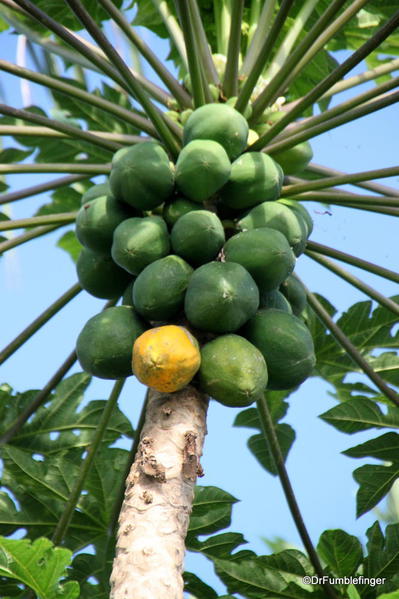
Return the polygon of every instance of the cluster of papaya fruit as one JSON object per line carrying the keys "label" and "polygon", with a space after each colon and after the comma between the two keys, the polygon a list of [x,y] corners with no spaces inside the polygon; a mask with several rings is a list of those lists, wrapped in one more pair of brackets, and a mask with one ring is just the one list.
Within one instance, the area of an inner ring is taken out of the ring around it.
{"label": "cluster of papaya fruit", "polygon": [[[114,156],[108,182],[90,188],[83,196],[76,223],[76,234],[83,247],[77,263],[78,278],[83,288],[95,296],[108,299],[123,297],[121,305],[108,308],[88,321],[78,337],[77,355],[84,370],[102,378],[118,378],[133,374],[150,387],[167,392],[179,390],[191,382],[226,406],[247,406],[265,389],[291,389],[309,377],[315,362],[312,338],[301,316],[306,304],[306,295],[299,281],[291,274],[312,230],[312,219],[304,207],[296,201],[280,198],[284,174],[279,162],[263,152],[247,151],[249,128],[246,118],[228,104],[203,105],[189,115],[183,127],[183,147],[174,165],[163,148],[157,141],[147,141],[118,150]],[[280,159],[281,163],[293,161],[287,154]],[[304,159],[303,167],[311,157],[311,151]]]}

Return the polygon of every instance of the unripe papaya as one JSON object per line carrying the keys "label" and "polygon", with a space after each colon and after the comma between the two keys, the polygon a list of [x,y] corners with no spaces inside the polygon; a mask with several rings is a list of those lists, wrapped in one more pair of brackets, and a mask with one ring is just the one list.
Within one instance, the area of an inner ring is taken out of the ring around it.
{"label": "unripe papaya", "polygon": [[238,209],[246,209],[266,201],[276,200],[279,196],[281,189],[281,174],[273,159],[263,152],[247,152],[234,161],[231,168],[231,174],[229,179],[225,186],[221,189],[220,193],[223,203],[231,208]]}
{"label": "unripe papaya", "polygon": [[260,310],[248,322],[242,330],[242,334],[261,351],[267,364],[269,376],[268,389],[290,389],[299,385],[311,374],[316,362],[312,337],[306,326],[300,319],[293,315],[283,311],[270,308]]}
{"label": "unripe papaya", "polygon": [[79,283],[87,292],[96,297],[106,299],[111,299],[120,297],[132,277],[124,270],[114,263],[110,255],[101,253],[95,252],[86,248],[83,248],[78,258],[76,266]]}
{"label": "unripe papaya", "polygon": [[197,203],[182,197],[178,197],[169,204],[165,204],[163,211],[163,217],[167,224],[171,227],[176,223],[179,218],[185,214],[194,210],[201,210],[202,206]]}
{"label": "unripe papaya", "polygon": [[86,192],[82,194],[81,201],[81,205],[83,205],[91,200],[101,196],[112,195],[110,187],[108,181],[100,184],[96,184],[89,188]]}
{"label": "unripe papaya", "polygon": [[306,223],[307,231],[307,239],[313,231],[313,220],[307,209],[298,201],[290,198],[279,198],[278,203],[284,204],[296,213],[300,215]]}
{"label": "unripe papaya", "polygon": [[201,351],[201,366],[199,372],[200,389],[224,405],[234,407],[244,407],[252,404],[264,390],[268,382],[267,366],[261,353],[255,346],[239,335],[231,334],[220,336],[204,345]]}
{"label": "unripe papaya", "polygon": [[78,337],[76,347],[78,359],[83,369],[90,374],[105,379],[116,379],[132,375],[131,366],[133,344],[137,337],[144,332],[145,326],[131,306],[117,306],[108,308],[88,320]]}
{"label": "unripe papaya", "polygon": [[282,310],[291,313],[293,312],[291,305],[286,297],[278,290],[272,290],[260,294],[260,301],[259,308],[272,308]]}
{"label": "unripe papaya", "polygon": [[225,235],[223,226],[220,220],[216,214],[207,210],[200,210],[190,212],[181,217],[175,224],[171,232],[171,242],[174,252],[192,264],[196,266],[206,263],[216,258],[225,241]]}
{"label": "unripe papaya", "polygon": [[231,164],[227,154],[222,146],[213,140],[192,140],[185,146],[180,153],[176,165],[176,185],[183,194],[191,200],[198,202],[203,202],[211,196],[223,186],[229,178],[231,169]]}
{"label": "unripe papaya", "polygon": [[239,264],[216,262],[210,262],[195,270],[188,285],[185,298],[185,311],[188,321],[195,327],[202,330],[218,333],[233,332],[242,326],[256,311],[259,304],[259,291],[250,274]]}
{"label": "unripe papaya", "polygon": [[307,303],[306,293],[305,289],[300,281],[293,275],[289,275],[285,281],[284,280],[280,286],[281,293],[285,296],[291,305],[293,314],[297,316],[301,315],[306,307]]}
{"label": "unripe papaya", "polygon": [[183,141],[185,145],[194,140],[212,140],[221,144],[226,151],[231,161],[236,158],[246,149],[249,126],[245,118],[237,111],[232,107],[227,104],[212,103],[204,105],[196,109],[189,117],[184,127],[183,134]]}
{"label": "unripe papaya", "polygon": [[228,240],[223,248],[226,264],[231,262],[241,264],[253,277],[262,292],[276,289],[292,271],[295,265],[295,257],[284,235],[279,231],[266,227],[262,227],[241,232],[233,236]]}
{"label": "unripe papaya", "polygon": [[141,218],[131,218],[124,221],[115,229],[111,251],[112,257],[117,264],[132,274],[137,275],[149,264],[160,258],[166,256],[169,252],[170,245],[168,231],[164,220],[158,216],[149,216]]}
{"label": "unripe papaya", "polygon": [[163,321],[173,317],[183,308],[185,292],[193,270],[189,264],[179,256],[170,255],[153,262],[143,269],[135,281],[133,288],[133,304],[138,313],[149,321]]}
{"label": "unripe papaya", "polygon": [[85,203],[80,209],[77,215],[76,222],[76,234],[78,239],[82,245],[94,251],[103,252],[109,252],[112,246],[113,234],[116,227],[123,221],[131,216],[131,212],[128,207],[119,202],[112,196],[101,196]]}
{"label": "unripe papaya", "polygon": [[136,144],[136,145],[118,150],[113,158],[111,172],[109,180],[112,193],[119,199],[139,210],[150,210],[161,204],[171,196],[174,185],[174,176],[167,153],[158,142],[149,141]]}
{"label": "unripe papaya", "polygon": [[134,344],[133,351],[132,369],[136,377],[144,384],[160,392],[175,392],[187,386],[199,369],[201,358],[198,343],[191,333],[184,327],[171,325],[164,326],[150,329],[137,338]]}

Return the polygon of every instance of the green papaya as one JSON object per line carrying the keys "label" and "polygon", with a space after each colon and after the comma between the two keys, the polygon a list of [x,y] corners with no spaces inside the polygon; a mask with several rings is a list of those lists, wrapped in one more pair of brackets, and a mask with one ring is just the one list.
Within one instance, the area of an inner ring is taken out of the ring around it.
{"label": "green papaya", "polygon": [[171,196],[174,186],[174,174],[167,154],[160,144],[151,140],[118,150],[113,158],[111,172],[109,180],[112,193],[119,199],[139,210],[150,210],[160,205]]}
{"label": "green papaya", "polygon": [[193,271],[192,267],[180,257],[175,255],[170,255],[155,261],[144,268],[138,276],[133,285],[133,304],[137,312],[149,321],[162,321],[170,319],[178,313],[183,307],[186,289]]}
{"label": "green papaya", "polygon": [[294,388],[302,383],[311,374],[316,362],[312,337],[305,324],[296,316],[280,310],[270,308],[259,310],[243,328],[242,334],[261,351],[266,362],[269,376],[268,388],[277,390]]}
{"label": "green papaya", "polygon": [[201,364],[198,375],[201,390],[224,405],[234,407],[245,407],[254,402],[265,389],[268,379],[267,366],[261,353],[255,346],[239,335],[230,334],[220,336],[205,344],[201,350]]}
{"label": "green papaya", "polygon": [[191,115],[193,113],[193,109],[187,109],[181,112],[180,119],[183,126],[184,126],[188,119]]}
{"label": "green papaya", "polygon": [[76,222],[76,235],[81,244],[85,247],[94,251],[105,252],[109,252],[112,246],[113,234],[116,227],[123,221],[131,216],[132,214],[128,207],[119,202],[112,196],[100,196],[85,203],[80,209],[77,215]]}
{"label": "green papaya", "polygon": [[195,328],[216,333],[226,333],[235,331],[243,325],[256,311],[259,304],[259,291],[252,277],[241,265],[232,263],[210,262],[200,267],[194,271],[187,288],[184,307],[187,319]]}
{"label": "green papaya", "polygon": [[86,192],[82,194],[81,201],[81,205],[83,205],[91,200],[101,196],[108,195],[112,195],[110,187],[108,181],[100,184],[96,184],[89,188]]}
{"label": "green papaya", "polygon": [[262,227],[268,227],[280,231],[286,238],[289,244],[293,249],[295,255],[299,255],[301,248],[302,250],[306,241],[308,228],[300,213],[295,212],[285,205],[277,201],[278,202],[264,202],[251,209],[245,216],[238,221],[238,226],[241,230],[245,230]]}
{"label": "green papaya", "polygon": [[213,140],[194,140],[187,144],[180,152],[176,165],[176,184],[179,190],[188,198],[193,201],[201,203],[206,200],[222,187],[229,178],[231,169],[231,163],[223,147],[218,143]]}
{"label": "green papaya", "polygon": [[167,227],[164,220],[159,216],[150,216],[141,218],[136,217],[130,218],[124,221],[115,229],[111,253],[115,263],[134,275],[138,275],[146,266],[156,260],[165,256],[169,253],[170,245],[169,237]]}
{"label": "green papaya", "polygon": [[279,163],[286,175],[293,175],[301,173],[307,166],[313,157],[312,147],[308,141],[304,141],[288,149],[277,152],[272,152],[272,156],[275,161]]}
{"label": "green papaya", "polygon": [[128,285],[125,289],[122,298],[122,305],[133,306],[133,285],[136,279],[136,277],[131,277],[130,283]]}
{"label": "green papaya", "polygon": [[313,220],[306,208],[298,201],[290,198],[281,198],[277,201],[287,206],[296,213],[300,215],[306,224],[307,230],[307,239],[313,231]]}
{"label": "green papaya", "polygon": [[[244,110],[243,115],[247,121],[249,121],[252,115],[253,110],[252,109],[252,105],[249,103]],[[233,107],[234,108],[238,98],[238,96],[232,96],[226,100],[226,104]]]}
{"label": "green papaya", "polygon": [[241,232],[231,237],[226,243],[223,249],[226,263],[231,262],[241,264],[253,277],[262,293],[277,288],[293,270],[295,265],[295,257],[284,235],[279,231],[266,227],[262,227]]}
{"label": "green papaya", "polygon": [[194,210],[201,210],[202,206],[197,203],[182,197],[178,197],[170,203],[164,205],[163,213],[163,217],[167,224],[171,227],[176,223],[179,218],[185,214]]}
{"label": "green papaya", "polygon": [[175,224],[171,232],[171,244],[175,253],[183,258],[193,265],[198,266],[215,259],[222,247],[225,241],[225,235],[223,226],[220,220],[216,214],[207,210],[199,210],[190,212],[182,216]]}
{"label": "green papaya", "polygon": [[278,290],[272,290],[260,294],[260,301],[259,308],[273,308],[285,311],[289,313],[293,313],[291,305],[286,297]]}
{"label": "green papaya", "polygon": [[246,209],[266,201],[276,200],[279,196],[281,189],[281,174],[273,159],[263,152],[247,152],[234,161],[231,168],[231,174],[229,179],[225,186],[221,189],[220,193],[223,203],[231,208],[238,209]]}
{"label": "green papaya", "polygon": [[78,258],[76,266],[79,283],[87,292],[96,297],[106,299],[111,299],[120,297],[132,277],[124,270],[115,264],[110,255],[102,253],[95,252],[86,248],[83,248]]}
{"label": "green papaya", "polygon": [[291,305],[293,314],[299,317],[303,312],[306,307],[307,303],[306,291],[301,282],[293,275],[289,275],[286,280],[281,283],[280,287],[280,291],[287,299]]}
{"label": "green papaya", "polygon": [[193,140],[212,140],[221,144],[227,153],[231,161],[235,159],[246,149],[249,126],[243,115],[227,104],[212,103],[204,105],[198,108],[191,114],[186,123],[183,130],[183,142],[185,146]]}
{"label": "green papaya", "polygon": [[132,375],[132,351],[134,342],[145,330],[145,326],[132,307],[126,306],[109,307],[88,320],[77,338],[76,350],[79,362],[83,369],[90,374],[105,379],[116,379]]}

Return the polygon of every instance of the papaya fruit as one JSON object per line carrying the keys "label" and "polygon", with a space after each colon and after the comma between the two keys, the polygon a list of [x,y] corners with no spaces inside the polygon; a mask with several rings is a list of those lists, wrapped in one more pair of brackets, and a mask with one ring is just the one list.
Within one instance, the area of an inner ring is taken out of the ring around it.
{"label": "papaya fruit", "polygon": [[132,276],[129,278],[131,278],[130,282],[125,289],[123,294],[122,297],[122,305],[133,306],[133,285],[136,279],[137,278]]}
{"label": "papaya fruit", "polygon": [[152,141],[137,143],[136,145],[118,150],[113,157],[111,172],[109,180],[112,193],[119,199],[139,210],[150,210],[160,205],[171,196],[174,186],[174,174],[167,154],[160,144]]}
{"label": "papaya fruit", "polygon": [[268,227],[280,231],[286,238],[296,255],[298,255],[303,248],[307,237],[307,225],[300,214],[292,210],[287,206],[277,201],[278,202],[264,202],[254,207],[242,218],[238,222],[238,227],[242,230],[264,227]]}
{"label": "papaya fruit", "polygon": [[246,148],[249,127],[247,122],[243,115],[227,104],[210,103],[212,104],[206,104],[196,109],[190,116],[184,125],[183,134],[183,142],[185,146],[193,140],[213,140],[223,146],[230,160],[236,159]]}
{"label": "papaya fruit", "polygon": [[199,139],[189,142],[181,151],[178,157],[175,174],[177,187],[186,197],[193,201],[201,203],[206,200],[222,187],[229,178],[231,169],[231,164],[227,154],[222,146],[215,141]]}
{"label": "papaya fruit", "polygon": [[173,325],[167,325],[150,329],[136,339],[133,348],[132,368],[135,375],[142,383],[160,392],[175,392],[187,386],[199,369],[201,357],[198,343],[194,336],[184,327]]}
{"label": "papaya fruit", "polygon": [[175,224],[178,219],[185,214],[194,210],[201,210],[202,206],[183,197],[178,197],[170,203],[164,205],[163,213],[163,217],[167,224],[171,227]]}
{"label": "papaya fruit", "polygon": [[128,207],[119,202],[112,196],[100,196],[85,203],[80,209],[76,218],[76,235],[81,244],[85,247],[94,251],[103,252],[109,252],[112,245],[113,235],[114,231],[119,224],[126,219],[132,216],[132,214]]}
{"label": "papaya fruit", "polygon": [[299,201],[289,198],[279,198],[278,202],[283,204],[289,207],[293,211],[297,214],[299,214],[306,223],[307,231],[306,237],[308,238],[311,234],[313,230],[314,223],[312,218],[308,211]]}
{"label": "papaya fruit", "polygon": [[239,210],[249,208],[265,201],[276,200],[279,196],[281,189],[281,176],[277,166],[273,159],[263,152],[247,152],[234,161],[231,168],[231,174],[229,180],[220,191],[220,195],[224,204],[232,208]]}
{"label": "papaya fruit", "polygon": [[285,311],[289,313],[293,312],[291,305],[286,297],[278,290],[272,290],[260,294],[260,301],[259,308],[273,308]]}
{"label": "papaya fruit", "polygon": [[295,257],[284,235],[279,231],[266,227],[251,229],[236,234],[227,241],[223,249],[226,263],[237,263],[242,265],[251,275],[258,285],[261,292],[269,291],[277,288],[293,270],[295,265]]}
{"label": "papaya fruit", "polygon": [[216,214],[207,210],[199,210],[190,212],[182,216],[174,225],[171,232],[171,244],[173,249],[176,254],[182,257],[191,264],[198,266],[216,258],[225,241],[225,235],[223,226],[220,220]]}
{"label": "papaya fruit", "polygon": [[185,292],[190,278],[193,271],[192,267],[179,256],[169,255],[151,263],[143,269],[136,279],[133,286],[133,304],[137,312],[149,321],[161,321],[170,319],[174,316],[183,308]]}
{"label": "papaya fruit", "polygon": [[260,350],[267,364],[269,379],[267,388],[275,390],[290,389],[298,386],[311,374],[316,362],[312,337],[306,326],[299,318],[284,311],[271,308],[260,310],[250,319],[241,332],[244,336]]}
{"label": "papaya fruit", "polygon": [[201,390],[224,405],[234,407],[244,407],[253,403],[266,387],[268,380],[267,366],[261,352],[252,344],[241,336],[234,334],[228,334],[219,336],[202,347],[201,352],[201,364],[198,375]]}
{"label": "papaya fruit", "polygon": [[[244,110],[243,115],[248,122],[252,116],[253,108],[252,110],[252,106],[249,102]],[[226,100],[226,104],[233,107],[234,108],[238,98],[238,96],[232,96]]]}
{"label": "papaya fruit", "polygon": [[106,195],[112,195],[110,188],[108,180],[106,183],[96,184],[89,188],[86,192],[82,194],[81,201],[81,205],[83,205],[89,201],[98,197]]}
{"label": "papaya fruit", "polygon": [[120,297],[132,277],[124,270],[115,264],[110,255],[92,251],[86,248],[83,248],[77,260],[76,266],[79,283],[87,292],[96,297],[106,299],[111,299]]}
{"label": "papaya fruit", "polygon": [[272,152],[272,158],[279,163],[286,175],[293,175],[301,173],[307,166],[313,157],[312,147],[308,141],[304,141],[288,149],[277,152]]}
{"label": "papaya fruit", "polygon": [[292,309],[293,314],[299,317],[303,312],[306,307],[307,303],[306,292],[301,282],[297,278],[290,274],[284,282],[280,286],[280,290],[282,294],[286,297],[290,304]]}
{"label": "papaya fruit", "polygon": [[186,293],[184,308],[187,319],[195,327],[201,330],[217,333],[233,332],[242,326],[256,311],[259,304],[259,291],[252,277],[240,264],[216,262],[209,262],[195,270],[191,277]]}
{"label": "papaya fruit", "polygon": [[116,264],[123,268],[133,275],[138,275],[147,265],[156,260],[165,256],[169,253],[170,243],[167,227],[164,220],[159,216],[150,216],[141,218],[135,217],[124,220],[115,230],[111,252],[112,256]]}
{"label": "papaya fruit", "polygon": [[83,369],[90,374],[105,379],[116,379],[132,375],[131,365],[133,342],[145,331],[145,326],[132,307],[126,306],[114,306],[106,309],[89,319],[78,336],[76,347],[77,357]]}

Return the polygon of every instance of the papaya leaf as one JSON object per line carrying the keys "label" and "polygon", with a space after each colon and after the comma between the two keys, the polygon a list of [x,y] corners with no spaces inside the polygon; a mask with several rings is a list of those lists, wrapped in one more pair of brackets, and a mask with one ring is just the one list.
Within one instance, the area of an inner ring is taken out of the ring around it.
{"label": "papaya leaf", "polygon": [[[250,450],[262,466],[269,472],[274,475],[278,474],[273,457],[263,435],[261,434],[250,436],[247,443]],[[291,426],[285,423],[276,424],[275,430],[284,459],[286,459],[290,449],[295,439],[295,431]]]}
{"label": "papaya leaf", "polygon": [[385,415],[379,406],[373,401],[365,397],[358,397],[349,400],[334,407],[320,415],[323,420],[343,432],[350,434],[372,428],[399,428],[399,416],[395,410],[388,410]]}
{"label": "papaya leaf", "polygon": [[71,552],[67,549],[53,546],[50,540],[43,538],[38,539],[33,542],[24,539],[14,540],[0,537],[0,575],[17,580],[21,582],[37,593],[39,599],[76,599],[79,595],[79,584],[75,581],[64,582],[65,571],[71,560]]}
{"label": "papaya leaf", "polygon": [[[379,523],[375,522],[366,532],[368,540],[367,546],[368,554],[364,561],[364,577],[385,579],[385,583],[381,590],[383,592],[397,590],[398,577],[397,576],[399,569],[399,524],[390,524],[386,527],[384,536]],[[362,597],[374,597],[373,589],[369,585],[357,588]],[[388,587],[393,586],[393,588]]]}
{"label": "papaya leaf", "polygon": [[350,576],[356,572],[363,559],[363,554],[362,547],[358,539],[354,536],[350,535],[344,531],[339,530],[327,530],[322,533],[318,542],[317,549],[321,557],[333,573],[340,577]]}
{"label": "papaya leaf", "polygon": [[232,505],[238,501],[233,496],[219,488],[211,486],[204,487],[202,486],[196,486],[192,511],[188,530],[191,535],[206,534],[212,533],[229,526],[231,519],[231,515]]}
{"label": "papaya leaf", "polygon": [[184,590],[188,593],[192,593],[196,597],[201,597],[201,599],[218,599],[218,594],[208,585],[203,582],[199,577],[192,573],[186,571],[183,576],[184,580]]}
{"label": "papaya leaf", "polygon": [[240,533],[223,533],[221,534],[210,537],[204,541],[199,541],[192,536],[191,535],[187,544],[187,548],[192,551],[197,551],[209,556],[224,558],[225,557],[229,557],[234,550],[239,546],[247,543],[242,534]]}
{"label": "papaya leaf", "polygon": [[[56,21],[63,24],[66,27],[78,31],[82,28],[81,22],[78,19],[63,0],[53,0],[50,2],[47,0],[36,0],[34,4],[44,11]],[[99,24],[109,19],[109,15],[96,0],[83,0],[82,3],[93,19]],[[122,5],[122,0],[113,0],[113,2],[119,9]]]}
{"label": "papaya leaf", "polygon": [[4,164],[7,163],[16,163],[21,162],[31,155],[34,149],[28,150],[23,150],[19,148],[10,147],[0,151],[0,163]]}
{"label": "papaya leaf", "polygon": [[[99,599],[109,599],[110,591],[109,579],[111,572],[114,553],[110,544],[109,551],[104,554],[104,551],[96,545],[96,554],[86,553],[80,553],[74,557],[72,564],[68,571],[69,579],[75,580],[79,583],[81,590],[81,596],[85,598],[95,597]],[[93,579],[97,580],[97,584],[92,583]]]}
{"label": "papaya leaf", "polygon": [[399,477],[399,463],[397,462],[389,466],[379,465],[366,465],[354,470],[353,474],[354,478],[359,484],[359,488],[357,494],[357,517],[361,516],[377,505],[382,498],[388,493],[396,479]]}
{"label": "papaya leaf", "polygon": [[399,434],[392,432],[384,434],[377,438],[365,442],[341,452],[346,455],[355,458],[372,457],[385,461],[390,461],[394,462],[399,460]]}
{"label": "papaya leaf", "polygon": [[66,212],[70,212],[79,210],[81,203],[81,194],[71,186],[67,187],[63,187],[58,189],[53,192],[51,197],[52,199],[51,203],[46,204],[40,207],[36,213],[36,215],[42,215]]}
{"label": "papaya leaf", "polygon": [[57,242],[57,246],[67,252],[75,263],[77,260],[82,249],[82,246],[78,240],[74,231],[71,230],[64,233]]}

